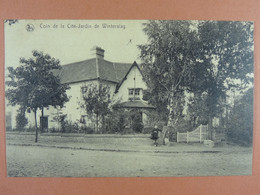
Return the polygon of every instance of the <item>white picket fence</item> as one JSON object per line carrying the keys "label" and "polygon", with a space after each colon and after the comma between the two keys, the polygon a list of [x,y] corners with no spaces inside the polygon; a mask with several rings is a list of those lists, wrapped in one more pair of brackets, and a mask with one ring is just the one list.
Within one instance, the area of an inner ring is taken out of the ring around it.
{"label": "white picket fence", "polygon": [[181,133],[177,132],[177,140],[178,144],[180,142],[188,142],[186,143],[193,142],[198,142],[202,143],[207,137],[207,132],[208,126],[206,125],[200,125],[198,128],[193,131],[189,132],[188,131],[184,133]]}

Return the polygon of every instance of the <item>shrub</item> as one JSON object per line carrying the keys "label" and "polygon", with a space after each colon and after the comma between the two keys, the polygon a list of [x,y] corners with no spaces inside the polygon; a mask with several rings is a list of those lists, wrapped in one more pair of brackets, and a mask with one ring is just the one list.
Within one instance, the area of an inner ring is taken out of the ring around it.
{"label": "shrub", "polygon": [[120,114],[117,120],[117,129],[119,132],[123,132],[123,131],[125,128],[125,117],[122,113],[121,116]]}
{"label": "shrub", "polygon": [[61,132],[65,132],[66,125],[66,121],[65,120],[67,116],[68,115],[64,114],[66,115],[58,113],[53,119],[59,123],[61,127]]}
{"label": "shrub", "polygon": [[239,145],[248,146],[252,145],[253,127],[253,88],[251,88],[238,100],[236,101],[234,106],[230,114],[229,119],[227,123],[227,134],[228,140]]}
{"label": "shrub", "polygon": [[56,128],[50,128],[47,130],[51,133],[55,133],[60,132],[60,130]]}
{"label": "shrub", "polygon": [[171,129],[171,131],[176,132],[185,132],[194,130],[194,128],[190,122],[189,120],[186,120],[182,118],[180,118],[177,122]]}
{"label": "shrub", "polygon": [[181,132],[180,133],[189,131],[189,132],[194,130],[196,128],[194,128],[189,120],[186,120],[182,118],[179,118],[179,119],[175,125],[171,127],[168,127],[169,139],[171,141],[177,141],[177,132]]}
{"label": "shrub", "polygon": [[94,134],[95,132],[96,131],[92,128],[87,126],[82,126],[80,127],[79,128],[79,132],[89,134]]}
{"label": "shrub", "polygon": [[151,134],[153,129],[152,127],[144,127],[142,131],[142,133],[147,134]]}
{"label": "shrub", "polygon": [[12,127],[8,126],[6,126],[5,130],[6,128],[6,131],[13,131]]}
{"label": "shrub", "polygon": [[166,125],[166,121],[164,120],[162,116],[160,116],[158,112],[152,111],[148,112],[146,112],[146,114],[148,117],[148,122],[147,126],[151,128],[152,128],[156,125],[160,128],[161,128]]}
{"label": "shrub", "polygon": [[20,108],[18,111],[18,113],[16,117],[16,127],[19,131],[24,130],[24,128],[28,123],[28,121],[26,117],[25,116],[25,109]]}
{"label": "shrub", "polygon": [[143,129],[144,126],[142,120],[141,115],[138,113],[137,113],[133,116],[133,120],[132,127],[133,131],[136,132],[141,133]]}
{"label": "shrub", "polygon": [[79,130],[79,125],[78,127],[77,123],[73,123],[70,121],[64,121],[62,125],[62,127],[61,132],[66,133],[71,133],[78,132]]}
{"label": "shrub", "polygon": [[[85,125],[78,125],[80,124],[76,122],[74,123],[70,121],[69,121],[66,120],[62,122],[62,127],[61,132],[64,133],[80,133],[93,134],[95,132],[94,129]],[[52,131],[55,132],[55,131],[56,130]]]}
{"label": "shrub", "polygon": [[30,127],[26,128],[26,132],[35,132],[35,127],[33,126],[28,126]]}
{"label": "shrub", "polygon": [[177,129],[173,127],[167,127],[168,129],[169,140],[175,142],[177,141]]}
{"label": "shrub", "polygon": [[116,109],[118,110],[114,110],[109,114],[106,117],[103,124],[103,132],[110,133],[125,133],[127,121],[128,116],[129,118],[128,112],[123,109]]}

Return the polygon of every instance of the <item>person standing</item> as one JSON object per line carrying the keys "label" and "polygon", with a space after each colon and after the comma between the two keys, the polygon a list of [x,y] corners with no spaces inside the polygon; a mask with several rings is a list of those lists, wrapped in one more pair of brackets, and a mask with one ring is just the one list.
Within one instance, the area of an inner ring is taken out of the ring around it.
{"label": "person standing", "polygon": [[155,125],[151,135],[151,139],[154,140],[154,145],[157,146],[158,146],[158,141],[161,131],[158,127],[159,126]]}

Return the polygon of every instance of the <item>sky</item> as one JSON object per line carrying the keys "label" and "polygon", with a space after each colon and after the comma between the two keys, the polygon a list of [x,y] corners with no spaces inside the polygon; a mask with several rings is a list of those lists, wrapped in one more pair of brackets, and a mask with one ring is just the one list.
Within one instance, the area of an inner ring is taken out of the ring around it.
{"label": "sky", "polygon": [[49,54],[53,57],[60,60],[61,65],[84,60],[95,57],[94,52],[90,50],[95,46],[99,46],[105,50],[105,59],[114,62],[123,62],[132,63],[135,61],[140,62],[139,56],[139,52],[137,45],[147,43],[147,38],[142,29],[142,24],[146,21],[138,20],[20,20],[11,26],[7,23],[5,23],[5,68],[11,66],[15,67],[19,66],[19,61],[20,57],[28,58],[32,56],[32,51],[35,50],[42,51]]}

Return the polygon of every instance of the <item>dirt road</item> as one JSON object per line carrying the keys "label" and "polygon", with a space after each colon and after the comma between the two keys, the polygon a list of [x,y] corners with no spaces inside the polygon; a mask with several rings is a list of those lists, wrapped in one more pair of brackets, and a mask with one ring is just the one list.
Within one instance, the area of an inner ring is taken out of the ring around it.
{"label": "dirt road", "polygon": [[127,152],[97,151],[73,149],[68,149],[34,146],[23,146],[7,145],[6,151],[7,153],[7,160],[8,176],[17,177],[136,177],[149,176],[153,177],[162,176],[200,176],[223,175],[251,175],[252,154],[250,148],[242,150],[224,150],[220,152],[215,151],[209,152],[152,152],[137,152],[131,151]]}

